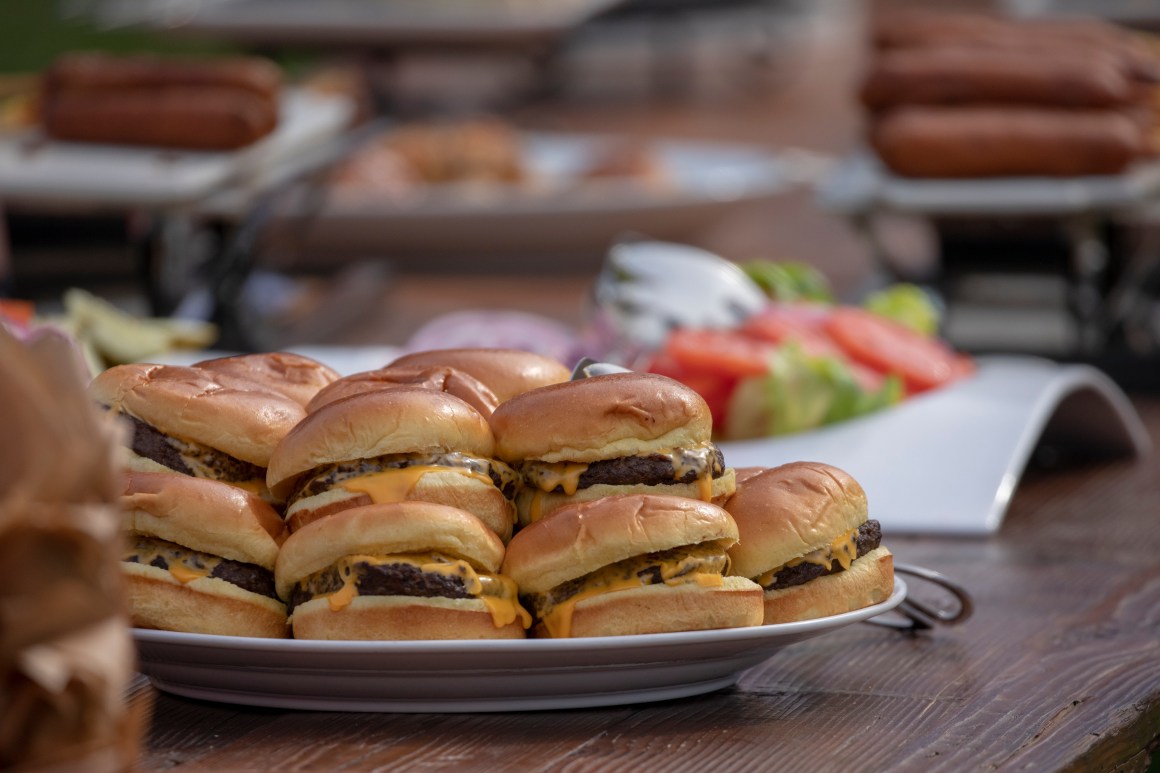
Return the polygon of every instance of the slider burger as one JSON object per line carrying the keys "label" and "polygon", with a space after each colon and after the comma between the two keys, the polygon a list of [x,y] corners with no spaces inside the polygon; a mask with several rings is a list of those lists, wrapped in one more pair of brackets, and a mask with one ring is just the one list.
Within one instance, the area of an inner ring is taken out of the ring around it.
{"label": "slider burger", "polygon": [[867,502],[863,488],[843,470],[821,463],[797,462],[774,468],[738,470],[738,491],[724,504],[736,522],[741,539],[729,551],[735,574],[751,578],[764,589],[764,624],[819,618],[862,608],[885,601],[893,593],[893,560],[890,551],[882,546],[879,522],[868,519]]}
{"label": "slider burger", "polygon": [[711,414],[703,398],[685,385],[663,376],[632,372],[592,377],[532,390],[501,404],[489,419],[496,438],[497,457],[515,466],[520,479],[516,502],[520,524],[532,523],[563,504],[617,494],[640,493],[675,495],[717,502],[734,493],[734,470],[725,467],[721,452],[711,441]]}
{"label": "slider burger", "polygon": [[306,407],[307,413],[312,413],[322,406],[348,396],[365,392],[407,386],[421,387],[443,392],[462,399],[486,417],[490,415],[498,405],[498,400],[493,392],[480,381],[462,371],[449,367],[389,366],[384,368],[354,374],[341,378],[320,390]]}
{"label": "slider burger", "polygon": [[517,349],[487,348],[459,348],[416,352],[405,355],[392,362],[389,366],[428,367],[451,367],[470,375],[484,384],[492,391],[500,403],[529,390],[566,381],[571,377],[571,371],[558,361],[545,356]]}
{"label": "slider burger", "polygon": [[306,639],[369,640],[478,639],[523,638],[531,618],[519,604],[515,582],[498,573],[505,549],[498,537],[468,512],[437,504],[415,501],[353,508],[306,525],[287,539],[278,557],[275,574],[279,595],[289,602],[294,637]]}
{"label": "slider burger", "polygon": [[411,500],[434,502],[466,510],[479,518],[504,541],[510,537],[514,522],[512,498],[516,479],[510,467],[494,459],[494,439],[486,420],[467,403],[448,394],[418,387],[401,387],[358,394],[332,402],[307,415],[279,444],[271,457],[267,479],[273,493],[287,504],[284,515],[291,533],[311,522],[351,507]]}
{"label": "slider burger", "polygon": [[260,384],[269,390],[285,396],[304,406],[322,389],[340,378],[340,374],[331,368],[309,357],[288,352],[272,352],[229,356],[196,362],[193,366],[217,374],[224,374],[250,380]]}
{"label": "slider burger", "polygon": [[138,627],[184,632],[257,637],[285,637],[288,633],[286,608],[275,592],[274,571],[283,525],[277,513],[259,497],[227,484],[170,473],[129,473],[125,478],[122,499],[127,540],[122,565],[132,623]]}
{"label": "slider burger", "polygon": [[197,368],[142,364],[129,364],[112,367],[91,380],[88,390],[91,397],[106,408],[127,418],[133,425],[126,468],[135,471],[172,472],[226,482],[268,497],[265,481],[267,465],[275,446],[305,414],[301,406],[291,399],[263,388],[261,384],[226,374],[216,374]]}
{"label": "slider burger", "polygon": [[762,591],[758,585],[742,577],[728,576],[729,562],[726,550],[738,540],[737,528],[729,514],[711,503],[680,497],[633,494],[569,504],[518,532],[509,544],[502,571],[518,584],[524,606],[534,613],[536,636],[557,638],[624,635],[738,627],[762,624]]}

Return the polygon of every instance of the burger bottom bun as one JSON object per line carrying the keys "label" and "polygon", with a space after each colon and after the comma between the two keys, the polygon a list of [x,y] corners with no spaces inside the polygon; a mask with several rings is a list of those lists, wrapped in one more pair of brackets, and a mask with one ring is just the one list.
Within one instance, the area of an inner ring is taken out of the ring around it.
{"label": "burger bottom bun", "polygon": [[191,633],[270,638],[284,638],[289,634],[285,606],[279,601],[246,590],[220,579],[205,577],[183,585],[166,570],[147,565],[123,562],[126,591],[132,624],[137,627]]}
{"label": "burger bottom bun", "polygon": [[469,639],[521,639],[526,637],[525,629],[517,622],[497,628],[483,601],[476,599],[423,598],[400,596],[357,596],[346,607],[337,611],[331,610],[328,598],[317,598],[297,606],[291,619],[294,637],[300,639],[345,640],[440,640]]}
{"label": "burger bottom bun", "polygon": [[886,601],[893,594],[894,578],[892,554],[886,547],[879,547],[854,561],[847,570],[817,578],[801,585],[783,589],[764,592],[764,624],[782,623],[820,618],[857,610]]}
{"label": "burger bottom bun", "polygon": [[[541,519],[560,507],[573,502],[589,501],[610,496],[629,494],[642,494],[676,496],[701,500],[701,488],[699,483],[685,483],[646,485],[623,485],[599,484],[580,489],[571,495],[554,492],[541,492],[524,488],[516,497],[516,508],[521,526],[527,526],[535,520]],[[728,467],[721,476],[712,480],[710,503],[720,506],[735,492],[735,477],[733,469]],[[531,517],[538,508],[538,518]]]}
{"label": "burger bottom bun", "polygon": [[[705,587],[692,583],[675,586],[655,584],[603,594],[578,602],[574,608],[571,626],[571,638],[644,634],[757,626],[762,624],[762,588],[746,578],[728,576],[719,587]],[[549,634],[543,625],[539,623],[534,630],[536,636],[547,638]]]}
{"label": "burger bottom bun", "polygon": [[[427,472],[421,475],[407,493],[403,501],[422,501],[454,507],[472,513],[506,543],[512,535],[515,518],[514,506],[495,485],[451,470]],[[300,500],[287,508],[285,516],[288,528],[291,533],[311,522],[352,507],[383,503],[388,500],[376,501],[367,493],[352,491],[339,486],[327,491]]]}

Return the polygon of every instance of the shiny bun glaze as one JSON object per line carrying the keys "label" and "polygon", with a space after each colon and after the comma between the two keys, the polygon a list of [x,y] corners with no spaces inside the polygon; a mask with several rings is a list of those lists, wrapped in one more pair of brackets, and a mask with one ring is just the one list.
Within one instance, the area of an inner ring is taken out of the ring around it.
{"label": "shiny bun glaze", "polygon": [[341,376],[337,371],[309,357],[287,352],[272,352],[229,356],[201,361],[191,366],[215,373],[249,379],[273,391],[286,396],[303,406],[307,405],[318,391],[337,380]]}
{"label": "shiny bun glaze", "polygon": [[404,355],[390,363],[390,367],[451,367],[469,374],[487,386],[501,403],[532,389],[566,381],[571,377],[571,370],[554,359],[522,350],[498,348],[460,348],[415,352]]}

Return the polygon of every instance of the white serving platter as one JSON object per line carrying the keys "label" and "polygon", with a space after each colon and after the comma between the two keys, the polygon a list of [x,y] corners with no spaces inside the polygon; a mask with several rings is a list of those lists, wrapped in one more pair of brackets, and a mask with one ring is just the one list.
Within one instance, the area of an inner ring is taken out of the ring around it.
{"label": "white serving platter", "polygon": [[944,388],[917,396],[888,410],[799,435],[720,444],[728,466],[773,466],[793,461],[820,461],[842,468],[860,482],[866,491],[872,517],[880,521],[886,533],[988,535],[999,529],[1013,493],[1036,446],[1042,441],[1075,447],[1089,454],[1116,456],[1143,455],[1151,451],[1152,441],[1127,397],[1113,381],[1097,369],[1083,365],[1062,365],[1045,359],[1017,356],[980,357],[976,374]]}
{"label": "white serving platter", "polygon": [[907,594],[906,582],[896,576],[893,595],[882,604],[821,619],[746,628],[599,638],[472,641],[367,642],[258,639],[134,629],[142,671],[159,690],[187,697],[229,703],[289,709],[395,712],[486,712],[581,708],[669,700],[715,691],[735,684],[745,670],[762,663],[783,647],[883,614],[901,604]]}

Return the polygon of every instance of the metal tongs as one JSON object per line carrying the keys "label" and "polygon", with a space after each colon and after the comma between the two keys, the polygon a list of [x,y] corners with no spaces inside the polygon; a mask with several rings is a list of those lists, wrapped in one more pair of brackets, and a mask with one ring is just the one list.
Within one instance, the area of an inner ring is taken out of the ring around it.
{"label": "metal tongs", "polygon": [[907,632],[927,631],[937,625],[956,625],[965,621],[972,615],[974,608],[973,600],[966,589],[941,573],[923,567],[895,563],[894,572],[919,579],[940,587],[954,598],[956,603],[948,608],[936,608],[914,599],[912,590],[908,587],[906,596],[893,612],[894,616],[880,616],[866,620],[865,622]]}

